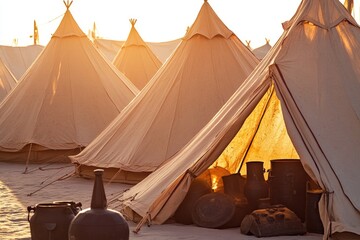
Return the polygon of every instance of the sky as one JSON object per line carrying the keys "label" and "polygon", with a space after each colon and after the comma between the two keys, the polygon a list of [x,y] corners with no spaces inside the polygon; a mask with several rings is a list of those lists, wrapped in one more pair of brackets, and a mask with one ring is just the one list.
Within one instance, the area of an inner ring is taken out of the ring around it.
{"label": "sky", "polygon": [[[70,10],[81,29],[87,34],[95,22],[98,37],[116,40],[126,40],[131,27],[129,19],[133,18],[137,19],[136,28],[144,41],[153,42],[159,42],[168,41],[180,38],[185,34],[186,28],[194,22],[204,0],[100,0],[73,0]],[[281,23],[290,19],[294,14],[301,1],[300,0],[207,0],[213,9],[226,25],[231,30],[245,43],[250,40],[250,47],[255,48],[265,44],[265,38],[270,39],[270,44],[274,45],[283,31]],[[0,45],[15,45],[13,39],[17,39],[17,46],[31,45],[34,40],[30,37],[33,33],[33,23],[35,19],[38,24],[40,45],[46,45],[57,28],[66,9],[63,0],[0,0]],[[359,9],[356,2],[360,0],[355,0],[355,9]]]}

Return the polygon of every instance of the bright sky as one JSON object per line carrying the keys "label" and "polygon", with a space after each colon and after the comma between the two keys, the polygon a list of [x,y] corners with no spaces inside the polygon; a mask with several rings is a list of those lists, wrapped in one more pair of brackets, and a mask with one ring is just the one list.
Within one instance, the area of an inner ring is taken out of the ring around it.
{"label": "bright sky", "polygon": [[[185,33],[187,27],[193,23],[202,5],[205,0],[96,0],[74,0],[70,10],[82,30],[87,34],[95,22],[98,34],[101,38],[119,40],[126,40],[131,26],[128,19],[137,18],[136,29],[145,41],[154,42],[168,41],[182,37]],[[244,42],[251,39],[251,47],[255,48],[265,44],[265,38],[271,39],[270,44],[273,46],[282,33],[281,23],[291,18],[302,0],[208,0],[213,9],[226,25]],[[33,33],[33,21],[36,20],[38,26],[41,45],[46,45],[59,24],[66,9],[62,0],[0,0],[0,45],[13,45],[13,39],[18,39],[18,46],[30,45],[34,41],[30,37]],[[359,8],[357,4],[355,0],[355,8]]]}

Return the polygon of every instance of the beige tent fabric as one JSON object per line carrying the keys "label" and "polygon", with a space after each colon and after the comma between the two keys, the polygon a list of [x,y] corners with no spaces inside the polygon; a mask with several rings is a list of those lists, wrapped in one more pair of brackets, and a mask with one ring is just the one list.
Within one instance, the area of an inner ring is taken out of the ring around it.
{"label": "beige tent fabric", "polygon": [[126,41],[114,40],[109,39],[95,38],[97,39],[93,39],[93,41],[94,45],[103,56],[107,59],[112,62],[124,43]]}
{"label": "beige tent fabric", "polygon": [[163,42],[146,42],[147,44],[160,61],[163,63],[168,59],[180,43],[183,40],[180,38],[172,40]]}
{"label": "beige tent fabric", "polygon": [[11,72],[1,59],[0,60],[0,101],[2,101],[15,86],[16,86],[17,82],[15,78]]}
{"label": "beige tent fabric", "polygon": [[[246,121],[252,110],[257,108],[271,91],[273,85],[276,89],[276,94],[279,98],[287,132],[307,172],[325,191],[319,204],[321,217],[325,230],[324,239],[328,239],[328,234],[336,232],[351,232],[360,235],[360,189],[358,185],[360,181],[359,169],[360,115],[360,56],[356,53],[360,52],[360,28],[338,0],[304,0],[291,20],[283,25],[286,27],[283,35],[258,66],[217,114],[188,144],[165,164],[141,182],[123,194],[121,209],[125,213],[135,212],[146,219],[150,218],[153,223],[163,224],[174,212],[185,196],[193,177],[197,176],[212,165],[242,127],[248,127]],[[268,137],[276,141],[280,140],[270,130]],[[255,120],[252,127],[257,128],[259,122]],[[250,139],[255,134],[250,130]],[[269,152],[265,143],[264,152]],[[266,155],[262,160],[267,161]],[[244,138],[245,143],[250,142]]]}
{"label": "beige tent fabric", "polygon": [[8,68],[17,80],[21,78],[21,77],[31,65],[39,55],[44,48],[45,47],[40,45],[18,46],[6,46],[0,45],[0,58],[3,62]]}
{"label": "beige tent fabric", "polygon": [[266,43],[263,45],[259,47],[252,50],[252,51],[256,57],[260,60],[264,58],[271,48],[272,47],[269,43],[269,41],[270,40],[266,39]]}
{"label": "beige tent fabric", "polygon": [[115,58],[113,62],[114,66],[118,68],[121,72],[127,76],[130,81],[140,90],[142,89],[161,66],[162,64],[158,58],[154,54],[140,36],[135,27],[136,19],[130,19],[131,25],[131,29],[128,37],[126,41],[121,48]]}
{"label": "beige tent fabric", "polygon": [[218,111],[255,67],[258,63],[257,59],[225,25],[220,20],[206,1],[202,7],[195,22],[184,39],[168,61],[160,69],[140,93],[124,110],[81,154],[71,157],[72,161],[81,165],[93,166],[105,168],[116,168],[132,172],[153,172],[157,167],[183,147]]}
{"label": "beige tent fabric", "polygon": [[[147,45],[156,56],[162,63],[164,63],[174,51],[181,41],[180,37],[179,39],[169,40],[171,41],[159,42],[145,42]],[[96,47],[108,60],[113,61],[115,57],[121,48],[125,41],[124,41],[105,39],[98,38],[94,40],[94,44]]]}
{"label": "beige tent fabric", "polygon": [[134,97],[138,92],[135,86],[109,62],[102,57],[94,47],[91,42],[81,30],[73,18],[69,10],[67,10],[59,26],[46,47],[28,71],[23,76],[16,87],[0,105],[0,150],[7,152],[16,152],[30,144],[38,145],[45,149],[62,150],[72,149],[88,145],[120,112]]}

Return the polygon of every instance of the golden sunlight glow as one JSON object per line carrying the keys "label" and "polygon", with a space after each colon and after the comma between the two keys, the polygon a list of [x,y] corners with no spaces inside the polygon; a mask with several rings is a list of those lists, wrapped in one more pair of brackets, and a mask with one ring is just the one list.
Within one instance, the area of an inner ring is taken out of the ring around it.
{"label": "golden sunlight glow", "polygon": [[352,49],[353,49],[350,42],[349,41],[349,34],[347,34],[344,30],[346,29],[343,26],[344,23],[342,23],[335,28],[338,33],[341,40],[347,52],[352,59],[354,57],[353,53],[354,54]]}
{"label": "golden sunlight glow", "polygon": [[214,176],[211,178],[212,184],[212,188],[215,193],[219,187],[219,178],[218,176]]}
{"label": "golden sunlight glow", "polygon": [[57,88],[58,83],[61,76],[62,63],[59,64],[59,65],[57,77],[53,80],[55,81],[52,81],[52,96],[51,103],[52,103],[54,99],[56,94]]}
{"label": "golden sunlight glow", "polygon": [[[204,1],[185,1],[147,0],[129,1],[105,0],[101,2],[93,0],[75,0],[71,6],[70,10],[81,29],[87,34],[93,29],[94,23],[96,23],[96,35],[101,38],[119,40],[125,40],[131,27],[128,20],[132,18],[138,19],[136,26],[143,39],[147,41],[156,42],[167,41],[180,38],[186,33],[186,28],[193,23]],[[251,47],[256,47],[265,44],[265,38],[271,39],[270,43],[274,44],[283,31],[281,23],[291,18],[302,0],[276,0],[272,1],[266,0],[257,0],[257,5],[262,7],[254,8],[253,1],[224,0],[220,1],[210,0],[208,2],[221,19],[242,41],[251,40]],[[59,24],[66,9],[62,1],[35,0],[29,1],[18,0],[0,1],[0,7],[3,11],[0,15],[0,27],[0,45],[11,45],[16,42],[20,46],[33,44],[33,23],[35,19],[38,26],[39,39],[40,45],[46,45]],[[276,10],[276,14],[271,10]]]}
{"label": "golden sunlight glow", "polygon": [[225,176],[229,175],[230,173],[227,169],[220,167],[211,167],[208,169],[198,177],[198,178],[203,180],[207,182],[210,186],[211,184],[212,189],[214,192],[223,191],[224,186],[223,185],[222,177]]}
{"label": "golden sunlight glow", "polygon": [[[1,180],[0,182],[0,195],[2,200],[1,205],[1,212],[0,216],[1,228],[1,233],[3,234],[1,239],[14,239],[11,233],[17,232],[18,237],[29,237],[28,226],[29,224],[27,220],[27,216],[26,209],[23,205],[12,192],[12,190],[7,187]],[[8,237],[6,233],[10,233]],[[7,211],[12,211],[10,212]]]}
{"label": "golden sunlight glow", "polygon": [[237,134],[213,165],[224,167],[233,173],[239,171],[239,167],[242,163],[242,167],[240,170],[240,175],[246,175],[246,166],[245,162],[256,159],[264,161],[264,169],[270,169],[270,159],[290,158],[289,159],[299,158],[297,153],[287,132],[280,103],[273,86],[272,86],[257,105],[248,117]]}
{"label": "golden sunlight glow", "polygon": [[3,83],[4,82],[0,80],[0,87],[1,89],[5,89],[5,87]]}
{"label": "golden sunlight glow", "polygon": [[305,35],[310,41],[313,41],[315,34],[316,31],[318,27],[313,24],[310,22],[305,22],[303,23]]}
{"label": "golden sunlight glow", "polygon": [[[180,38],[186,33],[186,28],[193,23],[204,1],[186,1],[146,0],[128,1],[106,0],[101,2],[94,0],[75,0],[69,9],[85,34],[90,33],[96,22],[96,36],[101,38],[117,40],[125,40],[131,27],[128,20],[134,18],[138,19],[137,29],[145,41],[158,42],[167,41]],[[252,1],[226,0],[219,1],[209,0],[209,3],[220,18],[243,42],[250,41],[250,47],[254,48],[265,44],[265,38],[270,39],[270,44],[274,44],[283,32],[281,24],[291,18],[302,0],[258,0],[256,9]],[[38,26],[39,42],[42,45],[46,45],[59,24],[66,9],[63,1],[35,0],[29,1],[17,0],[0,1],[1,12],[0,17],[0,45],[17,45],[21,46],[33,44],[34,27],[33,23],[35,19]],[[353,16],[359,21],[360,0],[354,0]]]}

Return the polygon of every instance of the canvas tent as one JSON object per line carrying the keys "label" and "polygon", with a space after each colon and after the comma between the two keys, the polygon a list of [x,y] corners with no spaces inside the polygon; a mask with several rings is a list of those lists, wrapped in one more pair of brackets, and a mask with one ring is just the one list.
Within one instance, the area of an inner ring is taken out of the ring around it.
{"label": "canvas tent", "polygon": [[15,86],[17,83],[16,79],[15,78],[9,69],[5,65],[1,59],[0,60],[0,101],[2,101]]}
{"label": "canvas tent", "polygon": [[[291,155],[294,146],[307,173],[317,182],[324,192],[319,202],[320,216],[325,229],[324,239],[328,239],[330,233],[345,232],[360,234],[360,176],[358,172],[360,151],[360,73],[359,69],[360,59],[360,28],[343,6],[338,0],[303,0],[293,18],[284,24],[284,33],[268,54],[216,115],[185,147],[149,176],[122,195],[120,209],[129,219],[139,214],[142,219],[138,227],[148,221],[157,224],[161,224],[171,217],[185,196],[194,177],[198,176],[212,165],[219,165],[217,159],[237,134],[243,134],[238,146],[245,149],[234,159],[239,161],[236,167],[249,160],[260,159],[267,163],[272,159]],[[272,106],[273,102],[263,103],[273,95],[273,87],[280,103],[282,116],[267,118],[266,109],[259,111],[264,106]],[[282,131],[281,126],[285,127],[292,143],[286,148],[274,148],[277,152],[273,153],[273,147],[282,142],[281,135],[274,135]],[[270,122],[266,119],[283,120]],[[264,127],[272,131],[263,131]],[[239,170],[234,167],[231,172]],[[260,144],[264,138],[264,145]]]}
{"label": "canvas tent", "polygon": [[80,176],[92,176],[92,168],[99,167],[107,169],[104,174],[114,172],[118,181],[133,183],[137,182],[150,172],[154,171],[157,167],[174,154],[196,134],[218,111],[255,67],[258,63],[257,59],[225,25],[218,17],[209,4],[205,1],[194,23],[176,50],[140,93],[124,110],[83,152],[76,156],[71,156],[72,162],[80,165],[79,172]]}
{"label": "canvas tent", "polygon": [[113,62],[114,66],[118,68],[121,72],[127,76],[130,81],[140,90],[141,90],[162,65],[162,64],[143,40],[137,31],[135,27],[136,19],[130,19],[131,29],[128,37],[126,41],[120,49]]}
{"label": "canvas tent", "polygon": [[[156,56],[163,64],[180,43],[181,39],[180,38],[178,39],[162,42],[145,42]],[[94,40],[94,44],[99,51],[108,59],[111,61],[113,61],[117,53],[118,53],[125,41],[107,39],[97,38],[95,39]]]}
{"label": "canvas tent", "polygon": [[78,152],[99,134],[120,112],[134,97],[138,91],[134,85],[109,62],[102,57],[76,23],[68,8],[60,24],[46,47],[28,71],[23,76],[16,87],[0,105],[0,160],[23,161],[31,159],[31,161],[41,161],[48,158],[50,154],[57,155],[64,151]]}
{"label": "canvas tent", "polygon": [[171,40],[163,42],[146,42],[147,44],[161,62],[164,63],[171,55],[177,47],[181,41],[183,39],[179,38],[177,39]]}
{"label": "canvas tent", "polygon": [[38,45],[30,45],[28,46],[0,46],[0,58],[3,62],[8,68],[17,80],[21,78],[21,77],[31,65],[39,55],[44,48],[44,46]]}
{"label": "canvas tent", "polygon": [[115,40],[98,38],[94,38],[93,41],[94,45],[103,56],[107,59],[112,62],[124,43],[126,41]]}
{"label": "canvas tent", "polygon": [[252,50],[252,51],[256,57],[260,60],[262,60],[269,51],[271,49],[271,45],[269,44],[270,40],[269,39],[265,39],[266,41],[267,42],[263,45],[259,47]]}

